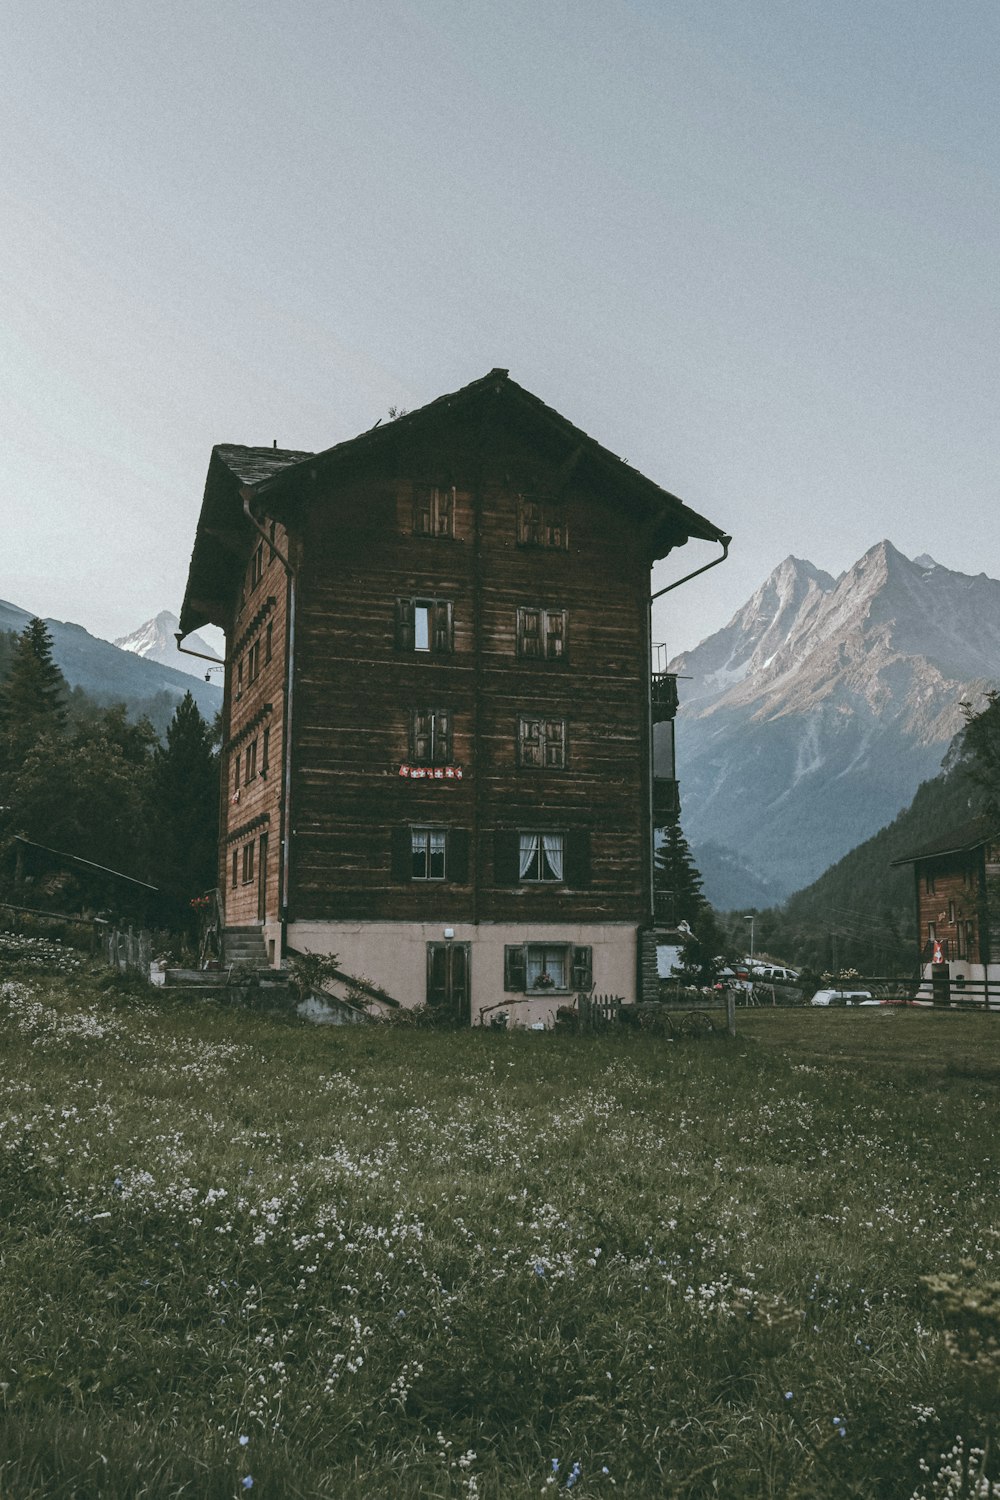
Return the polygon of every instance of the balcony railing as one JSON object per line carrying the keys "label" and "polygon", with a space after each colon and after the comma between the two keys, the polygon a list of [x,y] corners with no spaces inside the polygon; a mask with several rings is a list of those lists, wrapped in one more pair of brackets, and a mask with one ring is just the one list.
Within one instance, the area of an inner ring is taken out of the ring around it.
{"label": "balcony railing", "polygon": [[676,780],[654,775],[653,782],[653,822],[655,827],[664,827],[679,815],[679,788]]}
{"label": "balcony railing", "polygon": [[677,674],[665,672],[653,672],[651,682],[652,717],[654,724],[674,719],[678,706]]}

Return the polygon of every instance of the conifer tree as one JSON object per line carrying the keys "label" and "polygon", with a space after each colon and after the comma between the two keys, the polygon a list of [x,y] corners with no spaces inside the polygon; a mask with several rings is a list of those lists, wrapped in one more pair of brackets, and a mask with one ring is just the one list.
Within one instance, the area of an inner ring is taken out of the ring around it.
{"label": "conifer tree", "polygon": [[182,916],[190,899],[217,884],[218,788],[218,762],[213,747],[211,730],[202,717],[189,691],[179,704],[167,730],[166,744],[155,751],[152,768],[151,813],[153,844],[151,878],[174,903],[176,917]]}
{"label": "conifer tree", "polygon": [[45,623],[36,616],[13,642],[6,679],[0,687],[0,735],[11,760],[17,760],[41,734],[62,733],[66,722],[67,682],[52,657],[53,643]]}
{"label": "conifer tree", "polygon": [[654,860],[654,884],[658,899],[658,907],[665,921],[674,926],[683,920],[694,929],[699,917],[710,909],[702,891],[702,878],[697,868],[686,838],[681,829],[678,815],[674,814],[669,823],[665,825],[663,841],[656,852]]}
{"label": "conifer tree", "polygon": [[991,689],[986,695],[986,705],[976,713],[968,701],[961,705],[967,722],[962,743],[965,773],[977,788],[983,800],[984,812],[994,820],[1000,820],[1000,693]]}

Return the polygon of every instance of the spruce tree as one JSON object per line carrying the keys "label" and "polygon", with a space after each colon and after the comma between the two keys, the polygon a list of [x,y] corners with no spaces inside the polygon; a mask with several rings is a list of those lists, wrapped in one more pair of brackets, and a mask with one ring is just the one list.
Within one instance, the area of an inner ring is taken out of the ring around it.
{"label": "spruce tree", "polygon": [[678,815],[674,814],[663,830],[663,840],[654,857],[654,887],[657,894],[657,905],[665,922],[674,927],[683,920],[694,929],[699,917],[710,910],[702,891],[702,878],[697,868],[688,843],[681,829]]}
{"label": "spruce tree", "polygon": [[66,726],[67,682],[52,657],[53,643],[45,623],[36,616],[13,642],[6,679],[0,687],[0,734],[11,758],[17,760],[41,734],[60,734]]}
{"label": "spruce tree", "polygon": [[151,816],[153,840],[151,877],[173,904],[175,921],[184,918],[190,899],[217,884],[218,791],[218,762],[213,747],[211,729],[203,719],[192,695],[186,692],[167,729],[166,744],[154,753],[151,781]]}

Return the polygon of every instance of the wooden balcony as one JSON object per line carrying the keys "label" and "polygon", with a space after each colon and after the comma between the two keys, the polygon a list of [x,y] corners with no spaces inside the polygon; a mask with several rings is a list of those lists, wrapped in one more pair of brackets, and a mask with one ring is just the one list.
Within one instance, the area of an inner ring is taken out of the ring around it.
{"label": "wooden balcony", "polygon": [[674,719],[678,706],[677,676],[673,673],[663,672],[653,672],[651,682],[652,723],[659,723]]}
{"label": "wooden balcony", "polygon": [[653,782],[653,823],[655,827],[664,827],[678,816],[680,810],[678,782],[674,779],[654,775]]}

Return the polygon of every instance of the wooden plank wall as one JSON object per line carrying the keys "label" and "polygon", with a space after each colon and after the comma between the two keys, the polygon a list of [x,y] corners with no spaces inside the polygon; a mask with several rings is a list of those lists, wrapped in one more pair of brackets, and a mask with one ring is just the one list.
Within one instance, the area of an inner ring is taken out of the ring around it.
{"label": "wooden plank wall", "polygon": [[[518,546],[517,498],[519,491],[546,494],[560,481],[559,465],[511,432],[493,431],[485,457],[477,435],[458,430],[397,457],[391,472],[346,472],[311,500],[303,524],[297,634],[291,915],[297,919],[436,919],[445,907],[453,921],[642,921],[646,896],[645,626],[650,560],[641,553],[638,528],[617,509],[578,484],[565,488],[569,549]],[[494,871],[494,829],[587,830],[591,840],[591,882],[585,890],[550,886],[499,888]],[[391,829],[412,823],[451,825],[471,830],[469,882],[460,888],[391,881]],[[405,781],[397,773],[408,757],[409,710],[416,707],[450,708],[454,724],[454,760],[464,768],[461,782]],[[443,657],[399,652],[394,645],[395,598],[426,595],[454,599],[455,654]],[[566,661],[521,661],[516,654],[516,611],[520,604],[568,610],[568,651]],[[522,711],[568,720],[568,759],[564,770],[517,767],[517,719]],[[455,485],[455,538],[430,538],[413,535],[413,483]]]}

